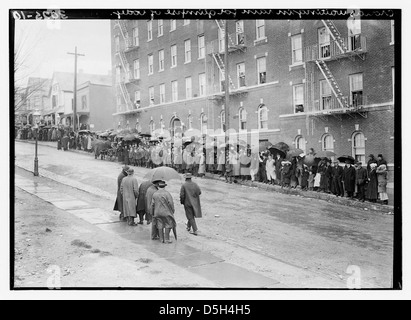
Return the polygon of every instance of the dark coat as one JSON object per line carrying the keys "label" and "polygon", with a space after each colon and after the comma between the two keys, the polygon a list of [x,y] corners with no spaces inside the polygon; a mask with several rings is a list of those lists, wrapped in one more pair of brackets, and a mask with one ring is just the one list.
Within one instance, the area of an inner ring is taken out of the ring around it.
{"label": "dark coat", "polygon": [[343,174],[344,187],[347,192],[353,192],[355,191],[356,171],[354,167],[350,166],[348,169],[347,165],[344,169]]}
{"label": "dark coat", "polygon": [[122,195],[120,189],[123,178],[127,176],[127,173],[123,170],[122,170],[117,179],[117,184],[118,186],[117,191],[117,195],[115,203],[113,210],[116,211],[123,213],[123,200]]}
{"label": "dark coat", "polygon": [[139,194],[137,202],[137,213],[145,213],[146,211],[146,194],[148,189],[153,185],[151,181],[150,182],[149,180],[142,183],[139,188]]}
{"label": "dark coat", "polygon": [[367,178],[368,174],[367,175],[367,170],[362,167],[356,170],[356,184],[361,186],[366,184],[365,183],[367,182]]}
{"label": "dark coat", "polygon": [[193,213],[194,217],[201,218],[202,216],[201,205],[200,200],[201,190],[197,184],[189,180],[187,180],[182,186],[180,192],[180,203],[184,205],[185,210],[190,212]]}
{"label": "dark coat", "polygon": [[376,169],[372,170],[371,170],[368,175],[369,181],[367,188],[366,197],[369,200],[377,200],[378,196],[378,183]]}

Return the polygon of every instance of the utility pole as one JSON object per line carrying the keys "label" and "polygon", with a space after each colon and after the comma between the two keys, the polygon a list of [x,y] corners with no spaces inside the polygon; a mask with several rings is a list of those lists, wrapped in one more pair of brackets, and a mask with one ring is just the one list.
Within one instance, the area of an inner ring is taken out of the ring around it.
{"label": "utility pole", "polygon": [[224,25],[224,51],[225,79],[225,121],[226,131],[225,135],[226,139],[226,144],[228,144],[229,140],[230,113],[229,102],[229,75],[228,54],[228,20],[225,20]]}
{"label": "utility pole", "polygon": [[73,100],[73,131],[76,132],[77,130],[77,57],[80,56],[84,56],[86,55],[77,53],[77,46],[75,47],[75,51],[74,53],[70,53],[68,52],[67,54],[73,55],[75,56],[74,71],[74,81]]}

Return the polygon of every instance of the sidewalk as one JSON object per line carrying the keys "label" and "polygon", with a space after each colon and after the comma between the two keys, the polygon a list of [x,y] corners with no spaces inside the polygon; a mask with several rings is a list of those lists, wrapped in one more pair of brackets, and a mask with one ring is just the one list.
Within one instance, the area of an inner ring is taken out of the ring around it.
{"label": "sidewalk", "polygon": [[[269,191],[301,197],[306,197],[306,198],[322,200],[346,206],[353,206],[367,210],[381,212],[385,214],[394,214],[393,195],[389,193],[389,205],[383,205],[375,203],[366,202],[362,202],[345,198],[337,197],[331,194],[329,194],[311,191],[303,191],[300,189],[294,189],[282,188],[276,185],[270,185],[258,182],[246,181],[238,181],[237,184]],[[223,182],[225,179],[216,174],[206,173],[205,177],[209,179],[219,180]],[[47,147],[57,148],[57,142],[52,142],[38,141],[38,145],[49,146]],[[69,149],[68,151],[92,155],[94,154],[81,150],[77,150]],[[35,140],[17,140],[20,142],[35,144]]]}

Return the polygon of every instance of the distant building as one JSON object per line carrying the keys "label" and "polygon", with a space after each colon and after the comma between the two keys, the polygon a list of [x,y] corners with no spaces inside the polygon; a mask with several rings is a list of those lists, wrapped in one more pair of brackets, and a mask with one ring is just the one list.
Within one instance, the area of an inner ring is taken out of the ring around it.
{"label": "distant building", "polygon": [[[80,72],[77,76],[77,118],[79,124],[85,124],[89,126],[93,124],[94,119],[102,126],[106,125],[111,128],[113,121],[111,114],[113,109],[112,98],[112,87],[111,83],[112,79],[111,75],[103,75],[87,74]],[[74,74],[66,72],[54,72],[51,81],[51,85],[49,94],[50,102],[49,107],[44,114],[51,117],[51,122],[54,124],[58,123],[69,126],[73,125],[73,101],[74,79]]]}
{"label": "distant building", "polygon": [[[259,141],[282,142],[305,151],[312,147],[317,151],[332,151],[339,155],[350,155],[366,164],[369,154],[383,153],[389,164],[389,170],[393,170],[394,154],[394,85],[395,63],[394,22],[390,20],[370,20],[362,19],[347,27],[347,20],[228,20],[226,27],[223,20],[115,20],[111,21],[113,84],[115,89],[117,110],[113,115],[120,126],[138,127],[143,132],[152,132],[159,128],[169,130],[171,134],[189,129],[195,129],[204,134],[211,133],[215,136],[225,131],[227,122],[240,138],[250,143],[251,131],[257,133]],[[224,51],[224,29],[228,27],[228,53]],[[225,103],[225,90],[228,85],[230,96],[229,105]],[[229,85],[225,83],[225,73],[228,69]],[[228,68],[224,63],[224,55],[228,55]],[[389,173],[391,182],[394,176]]]}

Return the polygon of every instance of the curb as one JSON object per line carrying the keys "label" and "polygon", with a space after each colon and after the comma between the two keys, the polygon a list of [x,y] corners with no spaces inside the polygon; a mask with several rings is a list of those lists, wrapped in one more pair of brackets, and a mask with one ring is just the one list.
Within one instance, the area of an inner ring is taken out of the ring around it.
{"label": "curb", "polygon": [[[247,181],[239,181],[235,184],[249,187],[261,189],[267,191],[280,193],[295,196],[304,197],[310,199],[316,199],[350,207],[350,206],[354,206],[357,208],[361,208],[367,211],[375,211],[383,213],[383,214],[392,215],[394,214],[394,206],[388,205],[383,205],[367,202],[362,202],[334,196],[334,195],[309,191],[303,191],[299,189],[294,189],[282,188],[276,185],[268,185],[263,183],[257,182],[252,182],[249,180]],[[220,181],[225,181],[218,175],[210,173],[206,173],[204,178]],[[72,151],[80,153],[89,154],[91,153],[85,151],[74,149],[70,149],[67,151]],[[35,143],[35,141],[29,140],[16,140],[16,141],[33,144]],[[44,146],[53,148],[54,147],[47,144],[43,144],[40,140],[38,143]]]}

